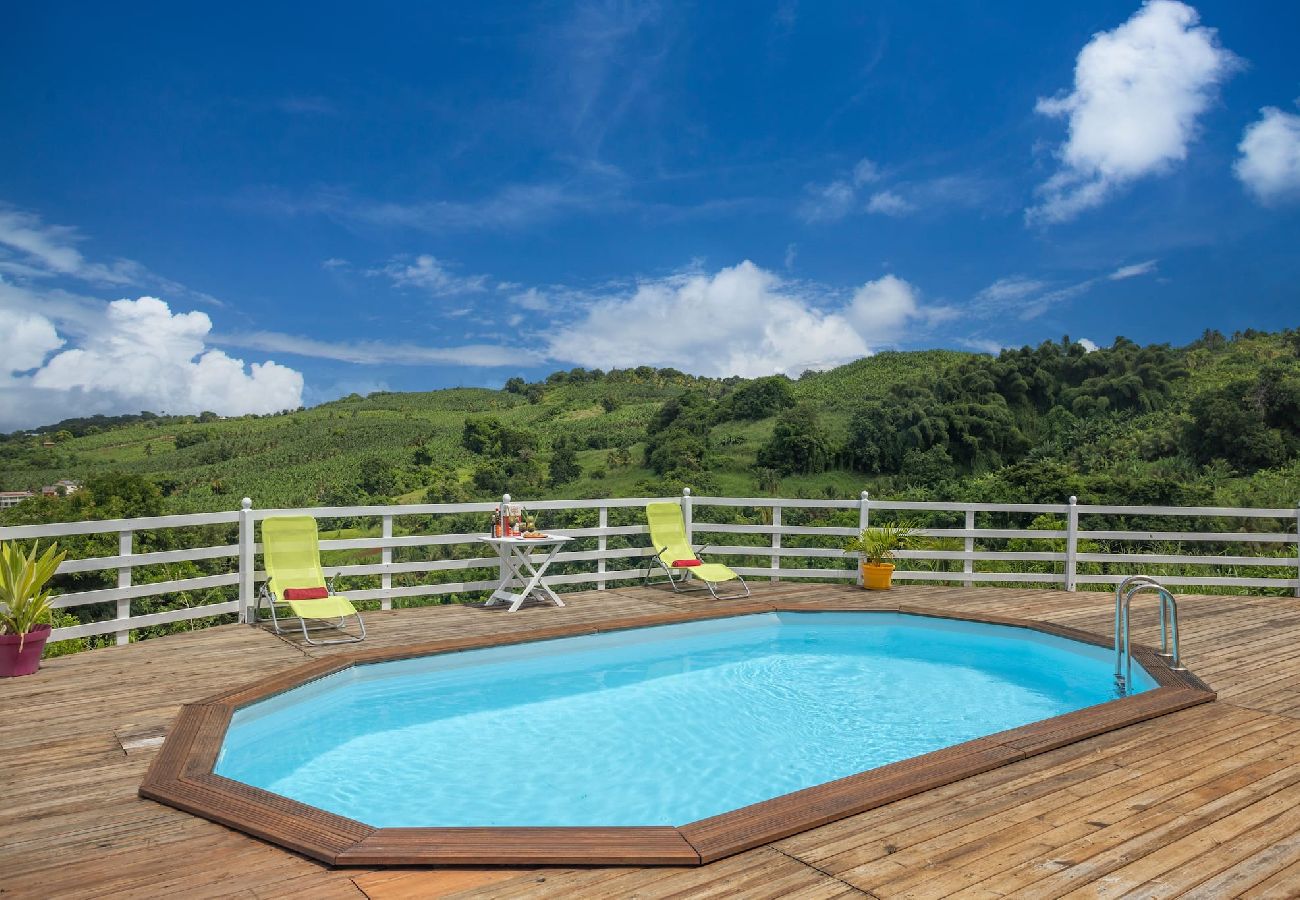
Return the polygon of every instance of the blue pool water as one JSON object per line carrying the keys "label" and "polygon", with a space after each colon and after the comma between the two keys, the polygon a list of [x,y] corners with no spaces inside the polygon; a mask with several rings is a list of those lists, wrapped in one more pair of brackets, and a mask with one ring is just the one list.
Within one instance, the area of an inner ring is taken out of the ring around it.
{"label": "blue pool water", "polygon": [[[1112,654],[1100,648],[1024,629],[888,613],[770,613],[426,657],[352,668],[235,712],[215,772],[374,826],[679,825],[933,750],[1113,699]],[[1138,667],[1133,692],[1156,686]]]}

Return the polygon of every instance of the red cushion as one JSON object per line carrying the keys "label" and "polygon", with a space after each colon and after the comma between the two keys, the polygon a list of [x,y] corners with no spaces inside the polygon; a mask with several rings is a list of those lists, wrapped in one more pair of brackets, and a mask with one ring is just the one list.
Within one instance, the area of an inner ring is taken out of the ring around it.
{"label": "red cushion", "polygon": [[672,562],[672,567],[686,568],[699,566],[703,564],[699,559],[683,559]]}
{"label": "red cushion", "polygon": [[290,601],[317,599],[325,598],[329,596],[327,588],[323,587],[316,587],[314,588],[293,588],[285,589],[283,593],[283,599]]}

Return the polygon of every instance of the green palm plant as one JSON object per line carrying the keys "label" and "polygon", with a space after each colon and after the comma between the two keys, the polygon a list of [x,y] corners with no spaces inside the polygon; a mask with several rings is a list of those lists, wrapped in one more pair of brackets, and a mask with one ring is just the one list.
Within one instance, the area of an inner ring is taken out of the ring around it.
{"label": "green palm plant", "polygon": [[51,544],[42,555],[39,551],[39,543],[33,545],[29,552],[25,553],[12,543],[0,545],[0,634],[12,633],[19,635],[19,653],[23,648],[26,636],[38,625],[51,618],[50,592],[44,588],[66,556],[66,551],[60,553],[56,544]]}
{"label": "green palm plant", "polygon": [[843,545],[845,552],[860,554],[866,563],[876,565],[884,563],[893,558],[896,551],[909,549],[916,535],[917,529],[908,524],[901,522],[869,527]]}

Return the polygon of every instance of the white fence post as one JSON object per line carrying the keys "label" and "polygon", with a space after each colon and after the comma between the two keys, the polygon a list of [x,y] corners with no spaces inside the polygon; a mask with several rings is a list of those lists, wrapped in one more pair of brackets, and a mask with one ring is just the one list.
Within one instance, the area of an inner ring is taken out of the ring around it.
{"label": "white fence post", "polygon": [[[781,547],[781,535],[779,530],[774,530],[771,536],[771,546],[773,553],[770,560],[771,568],[780,570],[781,565],[781,556],[777,552]],[[772,525],[775,529],[779,529],[782,523],[782,507],[778,504],[774,504],[772,508]],[[770,578],[771,583],[780,581],[779,574],[773,574]]]}
{"label": "white fence post", "polygon": [[[382,518],[381,535],[383,539],[393,538],[393,515],[383,515]],[[381,563],[386,567],[390,567],[393,561],[392,547],[385,545],[381,550]],[[381,575],[381,589],[386,592],[392,591],[392,573],[386,570]],[[389,611],[392,607],[392,598],[387,594],[381,598],[381,609]]]}
{"label": "white fence post", "polygon": [[[964,547],[967,555],[963,562],[963,573],[969,575],[973,573],[973,557],[975,540],[973,535],[968,535],[965,539]],[[976,523],[976,514],[974,509],[967,509],[965,517],[965,527],[968,532],[974,531]],[[963,581],[963,586],[968,588],[973,586],[973,580]]]}
{"label": "white fence post", "polygon": [[691,488],[687,487],[682,489],[682,498],[681,502],[685,529],[688,545],[694,548],[693,525],[693,516],[691,492]]}
{"label": "white fence post", "polygon": [[[502,543],[497,543],[496,548],[498,555],[498,583],[508,588],[505,584],[507,573],[507,559],[510,552],[506,544]],[[511,495],[507,493],[502,495],[502,508],[511,502]]]}
{"label": "white fence post", "polygon": [[[864,531],[869,527],[869,521],[870,505],[869,492],[865,490],[860,493],[859,504],[859,532]],[[858,563],[855,567],[855,581],[860,587],[863,583],[862,568]]]}
{"label": "white fence post", "polygon": [[[121,530],[119,534],[118,555],[123,556],[129,556],[133,554],[133,532],[129,530]],[[117,588],[126,588],[132,586],[132,568],[128,566],[120,566],[117,570]],[[129,620],[131,615],[130,609],[131,603],[129,598],[117,600],[116,609],[116,617],[120,620]],[[116,632],[116,644],[120,646],[129,643],[130,631],[129,627],[124,626]]]}
{"label": "white fence post", "polygon": [[1065,568],[1065,578],[1066,590],[1072,592],[1077,591],[1077,569],[1078,525],[1077,496],[1070,496],[1067,509],[1067,538]]}
{"label": "white fence post", "polygon": [[598,526],[602,531],[597,540],[597,551],[602,554],[597,561],[597,590],[606,590],[606,560],[603,554],[608,548],[608,537],[602,530],[608,527],[608,507],[600,506],[598,512]]}
{"label": "white fence post", "polygon": [[252,512],[252,500],[246,496],[241,502],[238,521],[239,527],[238,554],[239,566],[238,603],[238,618],[241,623],[256,624],[254,596],[255,548],[255,525]]}

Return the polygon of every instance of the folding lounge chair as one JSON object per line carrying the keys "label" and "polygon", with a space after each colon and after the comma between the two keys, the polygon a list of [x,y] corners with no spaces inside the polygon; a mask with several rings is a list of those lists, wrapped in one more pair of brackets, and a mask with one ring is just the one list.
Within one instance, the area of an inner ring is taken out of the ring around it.
{"label": "folding lounge chair", "polygon": [[[649,584],[656,565],[663,570],[675,592],[680,592],[692,577],[701,580],[715,599],[735,599],[750,596],[749,588],[742,577],[724,564],[702,562],[688,542],[681,508],[676,502],[648,503],[646,510],[650,536],[656,551],[646,570],[645,583]],[[716,585],[734,580],[739,581],[744,593],[719,595]]]}
{"label": "folding lounge chair", "polygon": [[[277,606],[286,605],[299,620],[306,643],[317,645],[357,642],[365,638],[365,626],[360,614],[345,596],[334,594],[324,577],[320,563],[318,530],[315,519],[310,516],[270,517],[262,522],[263,550],[268,577],[259,594],[254,617],[260,621],[259,613],[264,600],[269,607],[275,633],[282,634]],[[318,623],[311,630],[318,632],[327,629],[339,631],[344,637],[331,640],[313,640],[308,629],[308,620]],[[359,635],[350,634],[344,627],[347,616],[355,616],[359,627]]]}

